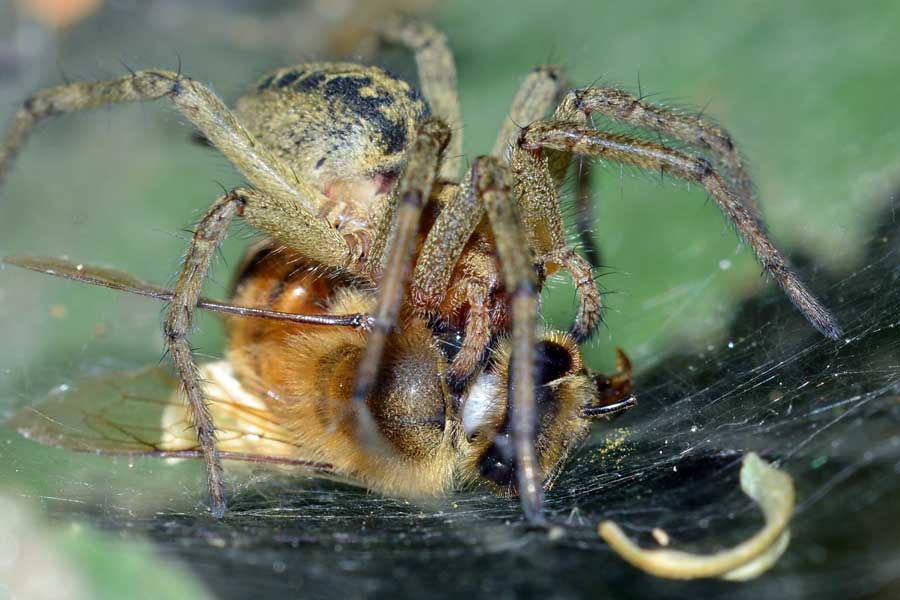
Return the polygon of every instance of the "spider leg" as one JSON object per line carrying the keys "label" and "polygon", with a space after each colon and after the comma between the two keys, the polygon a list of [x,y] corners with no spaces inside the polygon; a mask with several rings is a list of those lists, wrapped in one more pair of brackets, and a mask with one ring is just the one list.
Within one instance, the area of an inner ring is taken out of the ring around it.
{"label": "spider leg", "polygon": [[511,174],[508,166],[495,157],[481,157],[474,165],[477,194],[483,201],[494,235],[505,285],[510,294],[512,315],[512,351],[509,405],[512,411],[513,443],[516,456],[517,487],[525,516],[531,523],[540,525],[546,523],[542,514],[543,495],[542,476],[534,448],[536,414],[534,376],[538,285],[529,251],[523,252],[528,243],[511,198]]}
{"label": "spider leg", "polygon": [[19,110],[0,150],[0,178],[6,173],[13,157],[37,122],[47,117],[116,102],[141,101],[169,97],[176,106],[238,169],[256,189],[237,190],[222,197],[208,210],[196,230],[164,323],[166,343],[185,391],[191,416],[197,428],[198,439],[207,463],[212,513],[218,516],[225,511],[224,486],[221,463],[215,445],[215,428],[205,401],[187,337],[199,299],[202,282],[215,249],[225,234],[232,217],[237,214],[278,242],[290,246],[314,261],[337,267],[358,267],[360,245],[354,233],[344,237],[316,213],[318,208],[327,205],[327,199],[313,187],[300,179],[254,139],[229,109],[205,86],[174,72],[147,70],[109,81],[69,84],[36,92]]}
{"label": "spider leg", "polygon": [[469,310],[466,317],[464,336],[461,346],[449,368],[448,379],[449,386],[452,390],[461,389],[470,376],[474,373],[484,357],[492,335],[490,308],[488,297],[490,287],[484,280],[472,276],[466,283],[466,300],[469,306]]}
{"label": "spider leg", "polygon": [[386,243],[384,261],[373,318],[373,324],[368,336],[364,353],[357,369],[352,402],[353,412],[362,440],[375,450],[384,446],[383,439],[367,405],[367,401],[377,381],[387,338],[396,325],[410,271],[422,211],[430,196],[432,186],[450,135],[449,128],[439,120],[432,118],[423,123],[411,148],[408,162],[399,182],[397,196],[398,202],[391,237]]}
{"label": "spider leg", "polygon": [[676,177],[701,184],[736,228],[741,237],[750,245],[764,270],[775,278],[795,305],[820,332],[832,339],[838,339],[843,333],[829,312],[807,289],[784,256],[769,238],[761,222],[752,209],[735,194],[707,160],[690,156],[661,145],[563,123],[543,121],[532,124],[524,130],[520,139],[520,146],[524,149],[536,150],[546,148],[608,159],[658,172],[668,173]]}
{"label": "spider leg", "polygon": [[198,438],[208,471],[208,481],[212,514],[217,517],[222,516],[226,510],[224,485],[221,461],[216,447],[215,427],[203,393],[203,387],[188,339],[195,313],[202,300],[200,295],[205,277],[217,248],[224,238],[235,215],[245,218],[251,206],[267,204],[269,198],[261,192],[239,187],[216,200],[203,216],[195,229],[184,263],[175,287],[165,316],[163,329],[167,348],[172,357],[176,372],[181,381],[191,417],[197,429]]}
{"label": "spider leg", "polygon": [[461,255],[466,244],[485,215],[483,204],[477,196],[473,178],[474,167],[469,167],[461,183],[443,207],[434,222],[419,253],[413,277],[410,296],[414,304],[427,311],[437,310],[449,285],[454,268]]}
{"label": "spider leg", "polygon": [[[512,196],[510,167],[496,157],[481,157],[474,162],[453,197],[446,202],[431,228],[420,252],[411,286],[411,302],[418,306],[437,307],[447,289],[451,274],[465,246],[486,213],[499,257],[502,278],[511,303],[513,357],[509,387],[512,410],[514,446],[518,487],[526,517],[533,523],[542,523],[542,477],[534,448],[535,418],[534,376],[533,369],[538,296],[538,285],[525,231],[527,224],[520,219]],[[471,276],[467,281],[466,294],[470,306],[464,342],[451,368],[451,379],[478,359],[485,347],[484,333],[489,332],[483,318],[485,283]],[[386,273],[399,270],[385,268]]]}
{"label": "spider leg", "polygon": [[515,142],[522,127],[544,117],[552,106],[559,101],[565,86],[564,75],[560,69],[551,65],[543,65],[532,70],[521,83],[519,88],[508,111],[508,117],[504,122],[494,144],[491,155],[501,157],[508,160],[510,149]]}
{"label": "spider leg", "polygon": [[594,238],[593,233],[595,219],[593,195],[593,167],[591,162],[580,157],[576,166],[577,170],[575,184],[575,215],[580,245],[590,266],[595,269],[602,265],[600,249]]}
{"label": "spider leg", "polygon": [[[476,191],[473,176],[475,167],[470,167],[459,186],[455,186],[449,193],[419,252],[410,287],[410,299],[413,306],[429,315],[437,313],[451,285],[451,280],[466,246],[485,217],[484,205]],[[452,389],[461,388],[476,369],[490,341],[492,330],[489,297],[492,282],[484,278],[494,272],[493,259],[480,255],[469,257],[469,263],[462,268],[466,273],[462,292],[468,305],[463,342],[450,366],[448,381]]]}
{"label": "spider leg", "polygon": [[142,70],[114,80],[68,84],[39,91],[30,97],[17,112],[0,151],[0,181],[8,170],[13,158],[34,126],[44,118],[113,103],[151,100],[168,97],[183,114],[226,156],[254,187],[265,194],[267,200],[247,210],[246,218],[250,223],[293,247],[311,259],[332,266],[352,266],[358,258],[358,250],[316,212],[328,201],[321,192],[299,178],[256,141],[224,103],[204,85],[177,73],[159,70]]}
{"label": "spider leg", "polygon": [[[550,193],[555,197],[541,206],[541,210],[534,214],[536,223],[527,229],[530,234],[534,231],[533,226],[541,227],[542,223],[549,224],[555,235],[552,246],[543,249],[535,248],[539,255],[552,252],[557,259],[566,258],[564,267],[572,271],[581,300],[580,312],[573,331],[579,339],[586,339],[596,327],[600,319],[600,295],[595,286],[590,267],[600,264],[591,231],[593,225],[590,190],[591,182],[589,163],[582,163],[580,167],[576,192],[579,219],[578,232],[590,263],[586,264],[572,251],[568,251],[564,240],[562,222],[555,192]],[[534,69],[520,85],[509,111],[509,115],[494,143],[493,156],[502,156],[508,161],[518,160],[521,168],[521,160],[513,158],[517,151],[515,147],[522,127],[544,117],[554,104],[558,103],[553,119],[584,125],[587,121],[585,114],[560,101],[565,85],[565,78],[561,70],[556,67],[545,65]],[[569,152],[548,151],[547,166],[558,189],[573,157]],[[524,195],[520,189],[518,195],[520,204]],[[526,206],[522,213],[530,212]]]}
{"label": "spider leg", "polygon": [[[514,191],[526,235],[539,263],[543,265],[545,273],[552,273],[552,269],[561,268],[568,270],[572,276],[579,298],[579,309],[571,331],[576,340],[580,342],[588,338],[601,322],[601,297],[592,273],[591,265],[566,243],[562,217],[559,208],[558,188],[553,176],[549,157],[545,153],[528,149],[517,143],[511,150],[510,165],[514,178]],[[530,131],[530,125],[522,133]]]}
{"label": "spider leg", "polygon": [[201,450],[207,466],[208,482],[212,514],[220,518],[226,510],[223,470],[215,439],[215,428],[209,408],[206,403],[200,378],[187,337],[192,325],[194,314],[199,301],[204,277],[218,245],[224,237],[233,218],[246,203],[245,190],[235,190],[221,197],[209,208],[196,227],[193,237],[164,320],[164,331],[167,348],[171,355],[187,401],[189,413],[196,428]]}
{"label": "spider leg", "polygon": [[422,91],[432,110],[433,115],[439,118],[451,128],[453,133],[448,145],[445,158],[441,166],[440,179],[451,181],[457,178],[461,167],[463,142],[462,121],[457,88],[457,74],[454,58],[447,43],[445,35],[428,23],[410,20],[399,17],[392,17],[384,20],[376,26],[376,31],[387,41],[400,44],[413,51],[418,70],[419,81]]}
{"label": "spider leg", "polygon": [[580,111],[587,115],[595,113],[612,120],[658,132],[710,153],[717,163],[722,164],[732,181],[738,197],[748,206],[755,211],[757,207],[753,186],[743,161],[729,133],[724,129],[699,115],[667,109],[647,102],[622,90],[611,88],[587,87],[570,91],[560,105],[567,111]]}

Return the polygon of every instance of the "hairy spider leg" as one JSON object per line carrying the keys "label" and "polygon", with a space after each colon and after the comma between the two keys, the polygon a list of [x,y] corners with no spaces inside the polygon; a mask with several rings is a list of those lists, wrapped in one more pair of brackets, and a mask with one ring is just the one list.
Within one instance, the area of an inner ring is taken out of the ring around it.
{"label": "hairy spider leg", "polygon": [[152,100],[169,96],[175,105],[229,160],[254,187],[265,194],[267,201],[247,211],[247,218],[252,224],[323,264],[344,267],[353,262],[349,246],[340,234],[316,213],[327,203],[327,198],[313,186],[301,180],[278,160],[246,130],[231,110],[207,87],[178,73],[159,70],[142,70],[115,80],[75,83],[46,89],[33,94],[15,115],[13,124],[0,151],[0,178],[5,174],[14,155],[36,123],[47,117],[115,103]]}
{"label": "hairy spider leg", "polygon": [[[579,255],[566,242],[558,191],[571,160],[571,152],[547,152],[546,156],[528,155],[516,143],[522,127],[544,117],[553,105],[558,104],[553,119],[580,124],[587,122],[585,114],[559,102],[565,87],[565,78],[558,67],[546,65],[535,68],[522,82],[509,111],[509,118],[504,124],[495,142],[492,155],[504,157],[511,165],[514,178],[514,195],[525,223],[525,231],[532,249],[545,274],[550,274],[558,268],[568,270],[572,277],[579,299],[579,309],[570,332],[577,341],[582,343],[595,331],[601,321],[602,300],[593,275],[592,264]],[[579,222],[581,238],[591,240],[589,229]]]}
{"label": "hairy spider leg", "polygon": [[700,150],[709,152],[712,159],[724,167],[727,174],[733,183],[736,195],[753,211],[758,212],[758,208],[753,185],[744,162],[730,134],[723,128],[703,116],[666,108],[649,103],[620,89],[599,87],[586,87],[570,91],[561,104],[566,106],[566,110],[578,110],[587,115],[595,113],[612,120],[643,128],[666,135]]}
{"label": "hairy spider leg", "polygon": [[463,134],[461,113],[457,88],[457,73],[454,59],[444,34],[429,24],[394,16],[386,19],[376,25],[376,31],[387,41],[403,45],[413,52],[417,66],[420,87],[431,108],[434,115],[442,119],[451,129],[453,133],[448,145],[439,175],[441,180],[455,181],[458,176],[462,163]]}
{"label": "hairy spider leg", "polygon": [[[418,256],[410,290],[411,299],[414,305],[428,311],[437,311],[449,287],[454,270],[468,242],[485,216],[483,205],[476,193],[473,166],[467,170],[461,183],[454,188],[427,235]],[[469,307],[462,344],[450,366],[450,377],[451,387],[459,387],[473,373],[490,341],[492,333],[488,302],[489,284],[474,272],[468,274],[465,293]]]}
{"label": "hairy spider leg", "polygon": [[512,174],[508,165],[494,157],[483,157],[474,164],[477,195],[483,201],[495,239],[500,261],[502,278],[511,297],[512,329],[511,334],[512,352],[508,407],[512,410],[513,442],[516,459],[517,488],[524,514],[531,524],[541,525],[546,522],[542,513],[543,495],[543,480],[534,445],[536,421],[536,407],[534,383],[535,352],[538,298],[538,284],[530,252],[522,252],[527,247],[527,239],[512,198]]}
{"label": "hairy spider leg", "polygon": [[385,451],[383,438],[367,405],[368,398],[377,382],[388,334],[395,328],[410,272],[422,211],[431,194],[431,189],[450,136],[449,128],[437,118],[430,118],[421,125],[416,139],[410,149],[408,162],[403,172],[393,199],[394,208],[383,217],[383,221],[395,223],[383,232],[391,236],[386,243],[375,244],[385,248],[384,261],[381,273],[372,328],[368,335],[364,353],[357,369],[352,399],[353,413],[362,438],[374,449]]}
{"label": "hairy spider leg", "polygon": [[540,152],[532,152],[516,144],[512,149],[510,164],[514,179],[514,193],[529,242],[544,273],[550,273],[558,267],[570,271],[579,299],[579,308],[570,332],[577,341],[582,342],[590,336],[601,321],[601,297],[593,276],[591,265],[571,248],[566,241],[558,194],[558,188],[552,176],[549,157]]}
{"label": "hairy spider leg", "polygon": [[730,188],[708,160],[687,155],[661,145],[564,123],[549,121],[538,121],[523,129],[519,144],[524,150],[539,150],[543,148],[566,151],[582,155],[604,158],[658,172],[668,173],[676,177],[701,184],[736,228],[739,234],[753,250],[764,271],[772,275],[795,305],[820,332],[831,339],[838,339],[842,334],[839,326],[826,308],[812,295],[793,270],[788,261],[769,238],[761,222],[751,207],[747,206]]}
{"label": "hairy spider leg", "polygon": [[221,197],[209,208],[196,227],[180,274],[165,316],[163,329],[167,348],[170,353],[184,393],[207,467],[211,509],[214,516],[221,517],[226,510],[225,491],[222,465],[215,442],[215,428],[211,414],[205,400],[200,375],[194,360],[188,337],[202,289],[203,280],[216,249],[224,237],[233,218],[247,202],[243,190],[235,190]]}
{"label": "hairy spider leg", "polygon": [[[701,115],[667,108],[647,102],[620,89],[605,87],[586,87],[570,91],[562,101],[556,113],[569,115],[579,111],[587,115],[598,114],[611,120],[647,129],[671,137],[701,151],[707,152],[714,161],[723,166],[731,181],[734,190],[743,203],[759,216],[759,210],[754,187],[745,164],[731,136],[725,129]],[[576,196],[581,242],[588,259],[596,268],[600,263],[600,258],[591,236],[585,234],[593,220],[589,196],[577,191]],[[583,190],[582,180],[590,177],[590,163],[583,160],[579,167],[578,188]]]}

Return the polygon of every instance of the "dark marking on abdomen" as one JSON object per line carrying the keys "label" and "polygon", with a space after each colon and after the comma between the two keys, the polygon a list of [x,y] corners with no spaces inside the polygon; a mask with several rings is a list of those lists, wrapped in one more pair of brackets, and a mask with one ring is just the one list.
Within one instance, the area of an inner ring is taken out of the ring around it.
{"label": "dark marking on abdomen", "polygon": [[274,87],[281,88],[287,88],[302,76],[303,72],[294,70],[295,71],[290,71],[277,80]]}
{"label": "dark marking on abdomen", "polygon": [[324,85],[324,96],[344,106],[359,116],[360,120],[374,124],[378,131],[386,154],[394,154],[404,149],[407,142],[407,124],[405,118],[400,118],[396,121],[389,120],[381,108],[391,106],[395,101],[393,97],[386,93],[369,96],[362,95],[361,91],[372,85],[372,78],[368,76],[336,76]]}
{"label": "dark marking on abdomen", "polygon": [[327,77],[325,73],[321,71],[314,71],[298,82],[294,87],[296,90],[303,92],[309,92],[320,87]]}

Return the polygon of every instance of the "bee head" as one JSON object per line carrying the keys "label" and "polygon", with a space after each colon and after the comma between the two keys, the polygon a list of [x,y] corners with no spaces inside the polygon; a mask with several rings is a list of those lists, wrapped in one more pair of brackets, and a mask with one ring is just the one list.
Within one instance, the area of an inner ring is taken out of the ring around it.
{"label": "bee head", "polygon": [[[630,408],[635,402],[630,395],[630,378],[625,382],[592,374],[584,367],[579,347],[567,333],[551,331],[544,332],[536,346],[534,379],[535,391],[535,448],[545,487],[552,485],[570,455],[588,435],[593,418],[606,418]],[[469,480],[513,493],[516,485],[516,455],[513,442],[513,415],[516,409],[511,400],[513,393],[510,377],[512,359],[509,344],[504,342],[495,351],[494,360],[475,379],[462,396],[461,419],[467,445],[463,470]]]}

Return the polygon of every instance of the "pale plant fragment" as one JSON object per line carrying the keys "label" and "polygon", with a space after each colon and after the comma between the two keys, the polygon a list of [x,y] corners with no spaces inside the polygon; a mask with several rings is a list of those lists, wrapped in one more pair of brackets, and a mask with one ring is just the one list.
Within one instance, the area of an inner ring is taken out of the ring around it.
{"label": "pale plant fragment", "polygon": [[754,536],[730,549],[707,555],[694,554],[670,549],[643,549],[630,541],[620,527],[611,521],[603,521],[598,528],[598,533],[619,556],[634,566],[654,576],[675,579],[718,578],[741,581],[757,577],[773,566],[787,548],[790,538],[788,526],[795,505],[795,492],[793,480],[790,476],[767,463],[752,451],[745,456],[740,475],[741,489],[761,507],[765,520],[765,526]]}

